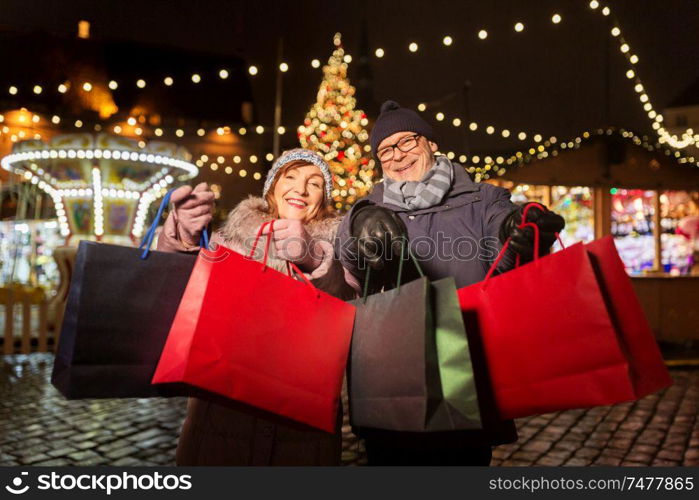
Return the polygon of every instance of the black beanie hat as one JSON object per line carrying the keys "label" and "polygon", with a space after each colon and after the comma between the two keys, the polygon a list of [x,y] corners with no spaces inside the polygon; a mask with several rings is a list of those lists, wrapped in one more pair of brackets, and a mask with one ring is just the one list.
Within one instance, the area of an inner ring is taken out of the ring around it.
{"label": "black beanie hat", "polygon": [[370,140],[373,157],[376,157],[378,145],[386,138],[397,132],[415,132],[425,137],[429,140],[433,141],[433,128],[413,110],[401,107],[396,101],[388,100],[382,104],[380,114],[375,123],[371,133]]}

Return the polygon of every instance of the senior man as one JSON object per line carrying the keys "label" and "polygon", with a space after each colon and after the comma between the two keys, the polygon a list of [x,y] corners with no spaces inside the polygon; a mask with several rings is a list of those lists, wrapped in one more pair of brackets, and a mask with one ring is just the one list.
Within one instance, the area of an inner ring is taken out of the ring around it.
{"label": "senior man", "polygon": [[[432,127],[415,112],[401,107],[395,101],[385,101],[372,131],[370,140],[373,154],[381,164],[383,179],[366,198],[356,203],[341,223],[336,241],[336,253],[356,285],[363,285],[366,265],[371,267],[370,290],[375,291],[395,286],[396,264],[400,257],[400,248],[405,238],[427,277],[434,280],[452,276],[460,288],[483,280],[502,244],[509,237],[511,242],[496,271],[503,272],[513,267],[518,255],[523,263],[533,258],[534,232],[531,227],[520,229],[522,209],[510,201],[510,191],[492,185],[473,182],[462,166],[436,153],[438,149]],[[499,420],[491,409],[482,408],[483,430],[420,433],[398,432],[363,428],[354,430],[365,439],[369,465],[486,465],[490,463],[492,446],[514,441],[517,436],[513,422]],[[541,253],[547,253],[564,225],[563,218],[553,212],[531,209],[526,220],[538,225]]]}

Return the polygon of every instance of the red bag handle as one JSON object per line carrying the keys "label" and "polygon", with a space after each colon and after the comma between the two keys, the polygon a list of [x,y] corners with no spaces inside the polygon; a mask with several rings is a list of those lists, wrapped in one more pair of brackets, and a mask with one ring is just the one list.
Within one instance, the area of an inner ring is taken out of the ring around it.
{"label": "red bag handle", "polygon": [[[252,259],[265,227],[269,224],[270,230],[267,236],[267,242],[266,240],[263,261],[263,270],[267,268],[267,262],[269,254],[269,250],[274,229],[274,220],[264,223],[260,226],[248,258]],[[295,263],[286,260],[288,276],[293,278],[292,268],[300,278],[308,285],[315,290],[318,296],[321,295],[319,291],[298,267]]]}
{"label": "red bag handle", "polygon": [[[522,220],[518,227],[523,228],[529,226],[534,228],[535,238],[534,260],[538,260],[540,256],[539,247],[539,229],[537,225],[526,221],[528,213],[531,207],[536,207],[543,211],[549,210],[542,204],[535,202],[530,202],[525,205],[522,214]],[[484,279],[483,284],[491,277],[505,253],[509,245],[511,238],[508,237],[490,269],[489,270]],[[555,233],[557,239],[562,248],[566,248],[560,237],[559,233]],[[520,266],[520,255],[517,253],[515,265],[515,268]]]}
{"label": "red bag handle", "polygon": [[[541,204],[536,202],[531,202],[526,204],[523,210],[522,216],[522,220],[519,227],[524,227],[529,210],[532,206],[536,207],[545,212],[549,211],[548,208]],[[562,248],[566,248],[563,242],[560,237],[559,233],[555,233],[557,239]]]}
{"label": "red bag handle", "polygon": [[318,289],[305,275],[295,263],[286,260],[287,268],[287,272],[289,276],[293,278],[292,271],[296,273],[297,276],[316,292],[316,296],[319,297],[321,292]]}
{"label": "red bag handle", "polygon": [[264,228],[268,225],[270,225],[270,231],[267,236],[267,240],[265,246],[263,257],[263,269],[267,267],[267,263],[273,230],[273,226],[274,220],[263,223],[258,231],[254,242],[252,246],[250,254],[248,256],[249,259],[253,259],[259,241],[262,235]]}

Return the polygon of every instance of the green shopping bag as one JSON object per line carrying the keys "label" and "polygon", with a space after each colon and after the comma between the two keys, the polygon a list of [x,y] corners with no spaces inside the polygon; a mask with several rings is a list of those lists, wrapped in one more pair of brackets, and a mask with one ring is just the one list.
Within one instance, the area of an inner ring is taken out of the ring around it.
{"label": "green shopping bag", "polygon": [[449,277],[431,283],[434,311],[436,348],[443,400],[441,406],[446,413],[446,417],[449,423],[447,430],[468,429],[481,429],[481,418],[474,374],[466,331],[460,307],[454,277]]}
{"label": "green shopping bag", "polygon": [[477,429],[482,429],[476,389],[466,333],[458,301],[454,279],[448,278],[432,283],[424,276],[416,259],[410,256],[422,277],[407,284],[401,284],[403,261],[402,255],[398,271],[397,288],[367,296],[370,273],[368,269],[363,297],[352,302],[357,307],[349,366],[350,421],[355,428],[370,428],[397,431],[422,432]]}

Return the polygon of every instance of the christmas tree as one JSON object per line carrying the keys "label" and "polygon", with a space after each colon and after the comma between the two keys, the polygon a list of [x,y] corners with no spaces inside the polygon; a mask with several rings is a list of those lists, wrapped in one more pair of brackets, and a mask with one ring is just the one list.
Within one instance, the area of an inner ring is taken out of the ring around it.
{"label": "christmas tree", "polygon": [[367,130],[368,120],[364,112],[356,108],[355,89],[350,83],[347,77],[348,64],[351,60],[342,47],[341,36],[338,32],[334,38],[335,49],[327,64],[323,69],[324,76],[319,88],[316,101],[307,114],[303,124],[298,129],[298,135],[301,146],[316,151],[322,155],[331,167],[333,175],[333,200],[335,208],[342,211],[348,210],[356,200],[366,195],[371,188],[375,177],[375,162],[371,157]]}

